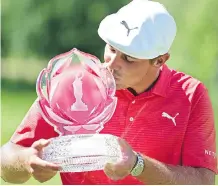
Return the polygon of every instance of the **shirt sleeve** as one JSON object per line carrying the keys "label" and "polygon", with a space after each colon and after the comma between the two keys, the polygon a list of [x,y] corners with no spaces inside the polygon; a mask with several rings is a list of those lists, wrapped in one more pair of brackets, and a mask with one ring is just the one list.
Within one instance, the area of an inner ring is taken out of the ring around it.
{"label": "shirt sleeve", "polygon": [[32,105],[29,110],[26,114],[20,125],[18,127],[12,136],[10,140],[13,143],[18,144],[22,146],[27,147],[31,146],[34,142],[40,139],[47,139],[58,136],[58,134],[59,133],[55,132],[54,128],[45,121],[40,113],[40,109],[37,102],[39,101],[37,99]]}
{"label": "shirt sleeve", "polygon": [[197,94],[197,96],[194,96],[192,102],[192,107],[190,115],[186,133],[184,138],[184,142],[182,152],[182,165],[187,166],[207,168],[217,173],[217,166],[216,143],[216,137],[214,117],[212,105],[207,91],[203,86],[200,86],[201,94]]}

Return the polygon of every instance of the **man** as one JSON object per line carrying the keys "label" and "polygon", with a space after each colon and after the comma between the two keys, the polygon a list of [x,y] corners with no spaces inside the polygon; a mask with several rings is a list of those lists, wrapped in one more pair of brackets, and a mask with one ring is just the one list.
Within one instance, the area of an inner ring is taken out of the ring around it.
{"label": "man", "polygon": [[[61,176],[63,184],[176,184],[214,184],[217,167],[214,118],[211,103],[205,86],[199,81],[186,74],[169,69],[165,63],[171,57],[168,53],[176,34],[176,25],[173,18],[162,5],[156,2],[141,0],[134,0],[114,14],[107,16],[100,24],[98,32],[100,36],[106,43],[104,59],[107,66],[113,74],[116,81],[118,102],[116,110],[113,116],[100,133],[109,133],[120,137],[118,140],[124,156],[121,162],[106,165],[104,171],[97,171],[81,173],[62,173]],[[1,177],[8,182],[17,183],[22,183],[26,181],[32,176],[40,182],[48,181],[56,174],[60,167],[54,164],[43,161],[40,157],[41,150],[49,144],[49,138],[57,136],[53,128],[42,117],[35,102],[11,139],[2,149]]]}

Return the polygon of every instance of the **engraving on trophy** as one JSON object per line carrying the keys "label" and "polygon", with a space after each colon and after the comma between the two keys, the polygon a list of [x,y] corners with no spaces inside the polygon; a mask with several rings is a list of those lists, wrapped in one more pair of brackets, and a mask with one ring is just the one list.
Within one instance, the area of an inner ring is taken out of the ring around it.
{"label": "engraving on trophy", "polygon": [[81,76],[79,76],[80,74],[79,72],[76,76],[76,78],[73,83],[74,93],[75,99],[76,99],[75,103],[71,106],[71,111],[87,111],[88,109],[87,105],[82,101],[83,94],[82,87],[82,79],[84,75],[82,72]]}

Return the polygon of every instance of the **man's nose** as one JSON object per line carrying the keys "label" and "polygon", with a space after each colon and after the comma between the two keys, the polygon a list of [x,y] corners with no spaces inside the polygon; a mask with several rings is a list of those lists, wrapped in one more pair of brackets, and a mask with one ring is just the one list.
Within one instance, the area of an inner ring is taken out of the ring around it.
{"label": "man's nose", "polygon": [[115,54],[111,56],[110,57],[110,61],[108,61],[107,66],[110,68],[108,69],[115,70],[119,70],[120,68],[120,59],[118,58],[121,58],[117,55]]}

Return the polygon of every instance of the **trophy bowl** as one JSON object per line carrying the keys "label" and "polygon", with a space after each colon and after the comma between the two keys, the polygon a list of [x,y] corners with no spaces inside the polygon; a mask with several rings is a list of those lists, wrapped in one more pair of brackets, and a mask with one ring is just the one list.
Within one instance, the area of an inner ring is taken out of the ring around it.
{"label": "trophy bowl", "polygon": [[99,133],[104,128],[104,124],[110,119],[114,112],[117,104],[117,99],[115,96],[116,85],[113,76],[107,68],[103,66],[99,59],[89,54],[80,51],[75,48],[68,52],[57,56],[49,61],[47,68],[43,69],[39,75],[37,80],[36,87],[38,98],[38,102],[41,113],[43,117],[48,123],[54,127],[55,131],[61,135],[80,134],[92,134]]}

